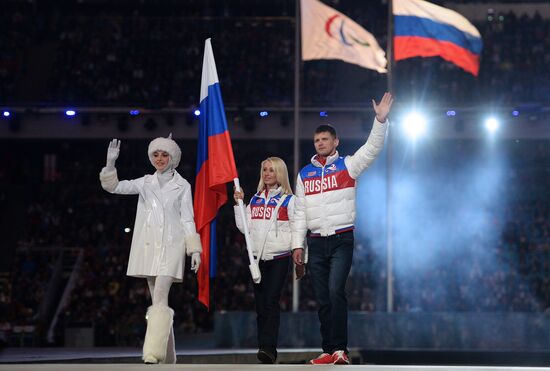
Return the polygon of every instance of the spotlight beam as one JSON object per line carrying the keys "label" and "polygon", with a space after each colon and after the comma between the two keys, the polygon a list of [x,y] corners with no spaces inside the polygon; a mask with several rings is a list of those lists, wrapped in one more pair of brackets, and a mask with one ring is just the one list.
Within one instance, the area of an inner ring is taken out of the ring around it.
{"label": "spotlight beam", "polygon": [[426,133],[427,127],[427,121],[423,115],[418,112],[412,112],[406,115],[403,123],[403,127],[407,135],[410,139],[414,140],[422,136]]}

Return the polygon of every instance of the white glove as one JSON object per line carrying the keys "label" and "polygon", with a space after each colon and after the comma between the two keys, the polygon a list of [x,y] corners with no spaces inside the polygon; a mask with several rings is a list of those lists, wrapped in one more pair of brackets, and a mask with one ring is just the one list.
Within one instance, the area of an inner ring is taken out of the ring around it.
{"label": "white glove", "polygon": [[121,141],[116,139],[113,139],[109,144],[107,155],[106,166],[108,170],[113,170],[115,167],[115,163],[119,155]]}
{"label": "white glove", "polygon": [[195,274],[198,272],[201,262],[201,254],[198,252],[194,252],[196,253],[192,253],[191,258],[191,269]]}

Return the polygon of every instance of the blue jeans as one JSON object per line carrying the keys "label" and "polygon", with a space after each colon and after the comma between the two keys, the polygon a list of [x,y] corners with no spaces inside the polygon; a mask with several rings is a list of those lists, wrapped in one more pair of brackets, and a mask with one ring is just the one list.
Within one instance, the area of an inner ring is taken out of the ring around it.
{"label": "blue jeans", "polygon": [[351,267],[353,255],[354,239],[353,232],[352,231],[325,237],[308,237],[308,269],[311,276],[315,295],[319,306],[318,313],[320,324],[323,352],[331,353],[337,350],[343,350],[347,352],[347,320],[348,312],[345,286]]}

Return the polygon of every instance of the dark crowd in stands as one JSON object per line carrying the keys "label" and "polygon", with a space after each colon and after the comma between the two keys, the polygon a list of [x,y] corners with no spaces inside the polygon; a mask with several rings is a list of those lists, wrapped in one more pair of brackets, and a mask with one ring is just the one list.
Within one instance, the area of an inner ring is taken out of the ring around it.
{"label": "dark crowd in stands", "polygon": [[[238,0],[217,6],[197,0],[182,2],[174,0],[159,4],[121,1],[111,6],[104,3],[38,1],[8,2],[0,18],[0,104],[43,104],[107,106],[189,107],[198,105],[204,38],[211,37],[226,106],[291,106],[293,99],[294,1]],[[101,189],[97,175],[104,163],[107,140],[49,141],[28,140],[15,142],[3,141],[0,146],[0,206],[3,210],[10,198],[20,200],[13,225],[20,226],[9,269],[0,276],[0,345],[45,345],[52,308],[61,301],[63,285],[79,260],[73,289],[60,310],[53,340],[61,345],[65,327],[93,327],[96,345],[139,345],[145,329],[144,314],[150,300],[145,280],[126,277],[126,267],[136,206],[136,198],[110,195]],[[535,145],[526,141],[510,155],[509,185],[517,196],[499,219],[500,236],[497,243],[480,240],[459,253],[460,268],[445,260],[414,277],[396,278],[396,311],[544,312],[550,305],[550,222],[546,190],[550,185],[547,145],[541,141]],[[480,75],[478,80],[436,57],[398,62],[396,69],[397,93],[402,98],[458,105],[483,102],[503,104],[549,103],[550,21],[541,17],[509,13],[477,24],[484,42]],[[184,283],[172,286],[170,301],[176,312],[176,333],[212,332],[214,311],[253,309],[253,291],[246,260],[243,236],[235,229],[232,206],[228,204],[220,211],[218,238],[220,242],[217,276],[212,283],[212,309],[208,311],[198,303],[196,278],[187,270]],[[335,61],[316,61],[303,64],[303,105],[362,105],[385,89],[386,76]],[[368,240],[358,240],[348,287],[350,309],[373,312],[386,310],[386,275],[384,258],[376,254]],[[244,140],[233,142],[241,180],[249,197],[257,184],[259,162],[269,156],[286,154],[291,143],[274,140],[267,149]],[[386,44],[387,5],[381,3],[334,0],[325,2],[348,15],[372,32],[384,48]],[[146,154],[147,141],[124,141],[117,167],[121,178],[136,178],[151,170]],[[179,143],[184,151],[179,171],[193,186],[196,142]],[[308,275],[301,281],[300,310],[313,311],[317,308]],[[484,265],[475,250],[488,249],[499,264]],[[290,275],[282,299],[283,311],[292,309]],[[352,153],[362,142],[348,141],[341,153]],[[312,150],[310,141],[304,143],[301,158],[308,158]],[[472,297],[481,286],[487,294],[481,301]],[[291,155],[283,159],[292,165]]]}
{"label": "dark crowd in stands", "polygon": [[[106,141],[68,141],[58,140],[47,143],[35,141],[3,144],[1,152],[3,169],[0,173],[0,189],[27,196],[21,217],[24,221],[13,259],[12,269],[2,282],[1,307],[4,312],[0,326],[14,345],[37,345],[44,341],[48,329],[42,321],[47,310],[44,298],[54,284],[54,274],[62,249],[66,256],[82,254],[73,289],[60,312],[53,340],[62,343],[64,328],[90,327],[94,329],[96,345],[138,345],[144,331],[144,314],[150,300],[145,280],[126,277],[126,267],[131,237],[124,229],[133,227],[136,199],[130,196],[113,196],[102,190],[97,179],[99,170],[103,166]],[[490,312],[542,312],[550,306],[550,277],[549,210],[544,190],[550,183],[543,159],[550,158],[544,142],[527,142],[511,147],[507,156],[515,159],[509,168],[508,182],[516,195],[505,214],[498,217],[499,238],[496,243],[479,238],[475,245],[462,249],[456,260],[440,259],[437,264],[412,277],[396,277],[395,310],[404,312],[459,311]],[[243,238],[234,225],[233,209],[229,203],[220,211],[218,232],[219,248],[217,276],[212,283],[212,306],[209,312],[197,300],[197,284],[194,275],[188,270],[183,284],[174,284],[169,302],[176,311],[175,324],[177,333],[212,332],[214,311],[253,310],[253,293]],[[368,239],[357,238],[354,262],[347,286],[350,310],[376,312],[386,309],[385,259],[374,251]],[[243,186],[250,197],[257,183],[260,161],[269,155],[264,149],[242,139],[233,144]],[[118,167],[120,179],[138,177],[151,170],[145,154],[147,141],[124,141]],[[299,310],[315,311],[317,306],[307,274],[301,284]],[[194,177],[190,159],[194,158],[195,142],[185,141],[180,171],[193,185]],[[290,275],[281,301],[284,312],[292,309],[292,280]],[[16,164],[7,160],[16,148],[29,154]],[[348,141],[342,149],[343,154],[352,152],[361,142]],[[54,155],[57,165],[46,169],[41,158]],[[491,264],[484,264],[480,249],[495,257]],[[289,143],[277,140],[273,145],[282,153]],[[459,145],[473,147],[483,145],[473,141]],[[481,286],[484,293],[483,299],[475,300]],[[304,153],[310,153],[308,143],[303,142]],[[54,305],[62,299],[54,295]],[[74,258],[68,272],[74,269]]]}
{"label": "dark crowd in stands", "polygon": [[[154,5],[146,1],[138,5],[122,2],[117,7],[107,3],[66,2],[65,7],[44,1],[11,3],[12,11],[1,12],[0,21],[0,104],[24,104],[121,105],[153,107],[189,107],[198,105],[204,39],[211,37],[221,85],[226,105],[238,107],[257,106],[291,106],[293,101],[294,57],[294,1],[272,2],[268,5],[260,1],[244,0],[206,5],[194,1],[182,3],[167,1]],[[415,58],[398,62],[395,69],[396,95],[403,100],[422,100],[436,104],[466,105],[473,103],[519,104],[524,103],[547,103],[550,96],[550,74],[547,68],[550,58],[550,21],[537,15],[507,13],[492,15],[476,25],[484,39],[479,79],[438,58]],[[306,106],[348,106],[361,105],[384,92],[387,76],[338,61],[311,61],[303,64],[301,103]],[[375,35],[382,47],[386,49],[387,29],[387,3],[333,0],[326,3],[348,15]]]}

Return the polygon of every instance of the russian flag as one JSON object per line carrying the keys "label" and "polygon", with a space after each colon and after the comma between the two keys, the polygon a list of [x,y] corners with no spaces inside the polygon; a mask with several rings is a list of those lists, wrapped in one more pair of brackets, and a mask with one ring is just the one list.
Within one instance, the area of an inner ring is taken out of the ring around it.
{"label": "russian flag", "polygon": [[421,0],[393,0],[394,30],[394,57],[396,61],[413,57],[427,57],[438,56],[477,76],[479,71],[480,57],[482,46],[482,40],[479,31],[464,17],[455,11]]}
{"label": "russian flag", "polygon": [[227,200],[226,184],[237,177],[236,167],[221,94],[217,72],[210,39],[206,39],[205,44],[200,95],[200,122],[197,155],[197,169],[195,185],[194,211],[197,230],[200,235],[203,251],[201,257],[201,263],[198,273],[199,301],[208,308],[210,295],[210,277],[215,277],[216,259],[216,225],[215,220],[218,210]]}

